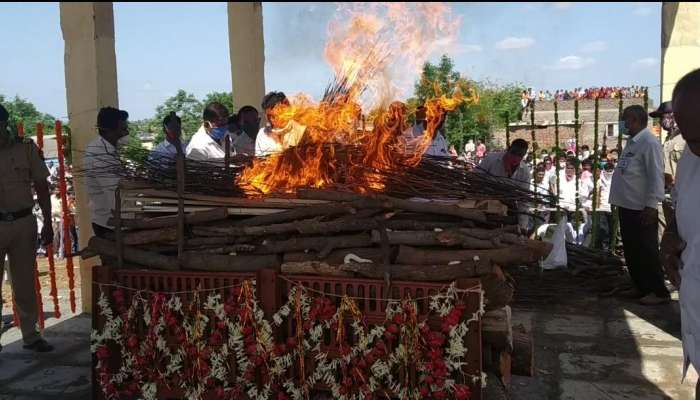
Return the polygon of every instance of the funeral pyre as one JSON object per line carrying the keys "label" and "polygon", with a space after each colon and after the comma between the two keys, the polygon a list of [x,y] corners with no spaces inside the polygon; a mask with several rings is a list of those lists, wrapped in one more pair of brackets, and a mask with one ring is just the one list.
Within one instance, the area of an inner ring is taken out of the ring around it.
{"label": "funeral pyre", "polygon": [[[535,265],[549,254],[552,245],[520,236],[517,224],[519,205],[552,205],[555,197],[533,193],[517,182],[474,171],[474,166],[450,159],[424,155],[449,111],[466,102],[478,102],[478,95],[463,83],[426,101],[427,127],[419,139],[405,139],[403,132],[409,127],[410,111],[403,103],[386,101],[399,93],[386,78],[393,66],[402,64],[399,56],[422,54],[430,44],[454,34],[448,7],[434,2],[411,6],[396,4],[387,6],[385,21],[350,5],[348,24],[333,31],[325,52],[337,75],[318,104],[306,96],[296,96],[289,105],[279,105],[269,118],[278,126],[285,126],[279,138],[286,150],[266,157],[237,156],[212,162],[186,160],[179,174],[173,159],[150,155],[144,151],[134,151],[100,171],[77,171],[77,175],[117,174],[122,177],[113,225],[118,228],[113,238],[92,238],[83,256],[100,255],[117,268],[154,269],[170,271],[249,272],[272,268],[287,276],[304,275],[374,278],[389,287],[393,281],[440,282],[446,284],[462,278],[479,278],[484,293],[486,314],[482,315],[484,370],[492,374],[491,391],[509,385],[510,373],[533,374],[533,344],[529,333],[511,326],[509,305],[513,299],[514,283],[506,269],[523,265]],[[422,382],[412,398],[470,397],[459,387]],[[372,109],[373,119],[364,127],[362,109]],[[406,22],[426,20],[420,30]],[[231,388],[222,386],[222,395],[231,396]],[[349,394],[338,384],[333,393]]]}

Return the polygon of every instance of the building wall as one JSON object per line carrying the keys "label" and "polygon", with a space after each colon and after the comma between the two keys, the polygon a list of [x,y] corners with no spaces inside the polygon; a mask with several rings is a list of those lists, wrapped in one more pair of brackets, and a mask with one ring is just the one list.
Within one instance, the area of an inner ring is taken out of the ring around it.
{"label": "building wall", "polygon": [[[598,137],[599,148],[605,145],[610,149],[618,145],[619,100],[613,99],[599,100]],[[539,149],[545,148],[550,149],[555,146],[554,107],[553,102],[535,102],[535,140]],[[586,145],[593,149],[595,135],[595,100],[580,100],[579,105],[579,146]],[[574,101],[563,101],[558,103],[559,137],[558,148],[566,148],[567,141],[575,139],[574,120]],[[514,122],[510,124],[510,141],[520,138],[532,142],[532,131],[529,113],[524,116],[524,120]],[[506,148],[506,134],[505,127],[494,132],[492,145],[498,148]],[[632,105],[643,105],[643,98],[623,99],[623,108]],[[655,109],[651,101],[648,106],[650,111]]]}

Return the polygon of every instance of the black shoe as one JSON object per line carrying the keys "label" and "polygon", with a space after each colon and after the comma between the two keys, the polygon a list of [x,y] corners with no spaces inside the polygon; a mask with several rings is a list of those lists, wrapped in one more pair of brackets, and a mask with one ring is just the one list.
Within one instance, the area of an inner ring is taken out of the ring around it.
{"label": "black shoe", "polygon": [[55,348],[49,344],[46,340],[42,339],[38,339],[38,340],[28,345],[23,345],[23,348],[28,350],[32,350],[36,352],[49,352],[51,351]]}

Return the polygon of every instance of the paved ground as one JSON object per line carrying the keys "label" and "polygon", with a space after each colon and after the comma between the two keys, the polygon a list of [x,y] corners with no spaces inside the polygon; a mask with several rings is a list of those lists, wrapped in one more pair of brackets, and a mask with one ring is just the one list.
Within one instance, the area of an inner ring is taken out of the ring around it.
{"label": "paved ground", "polygon": [[[643,307],[632,302],[609,298],[600,298],[591,290],[573,285],[555,290],[550,289],[551,282],[565,282],[566,276],[550,274],[546,283],[535,281],[527,283],[519,282],[518,299],[513,312],[514,320],[533,330],[535,337],[537,374],[534,378],[514,377],[511,393],[514,400],[572,399],[579,400],[602,400],[693,399],[694,387],[697,376],[692,369],[683,385],[680,381],[682,352],[679,339],[680,324],[677,301],[667,306]],[[62,319],[48,318],[44,335],[58,348],[55,352],[47,355],[35,355],[22,349],[20,335],[15,327],[4,333],[0,341],[5,348],[0,355],[0,400],[14,400],[83,399],[90,398],[90,359],[89,348],[90,316],[65,315]],[[62,310],[68,310],[65,292],[61,290]],[[528,301],[533,295],[548,295],[544,300]],[[44,300],[47,316],[51,310],[48,296]],[[6,309],[3,321],[12,322]]]}
{"label": "paved ground", "polygon": [[548,298],[546,302],[530,303],[513,308],[513,319],[534,331],[536,350],[535,354],[536,376],[532,378],[514,377],[511,390],[513,399],[612,400],[693,399],[697,375],[691,366],[685,383],[681,384],[682,360],[679,308],[677,301],[665,306],[646,307],[627,300],[599,297],[590,290],[567,289],[559,295]]}

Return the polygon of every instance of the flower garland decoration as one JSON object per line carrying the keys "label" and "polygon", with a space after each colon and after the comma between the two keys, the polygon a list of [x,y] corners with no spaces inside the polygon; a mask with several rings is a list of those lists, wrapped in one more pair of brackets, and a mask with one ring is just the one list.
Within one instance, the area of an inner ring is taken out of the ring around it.
{"label": "flower garland decoration", "polygon": [[[243,393],[252,399],[307,399],[319,384],[325,385],[335,398],[349,400],[372,398],[378,394],[406,399],[467,399],[471,397],[470,385],[481,385],[482,376],[470,376],[464,372],[466,354],[469,350],[464,344],[470,325],[484,314],[483,295],[479,289],[481,305],[469,316],[462,298],[470,291],[451,286],[427,299],[427,311],[420,315],[418,299],[387,300],[384,321],[370,324],[353,298],[346,296],[340,298],[297,285],[290,286],[286,301],[268,321],[257,300],[253,281],[246,281],[222,294],[222,290],[195,290],[187,300],[179,294],[147,293],[100,285],[97,311],[102,321],[99,329],[92,331],[91,348],[97,359],[96,371],[102,392],[107,400],[138,397],[155,400],[162,392],[179,393],[187,399],[201,399],[212,394],[219,399],[238,399]],[[415,370],[415,380],[410,380],[410,370]]]}

